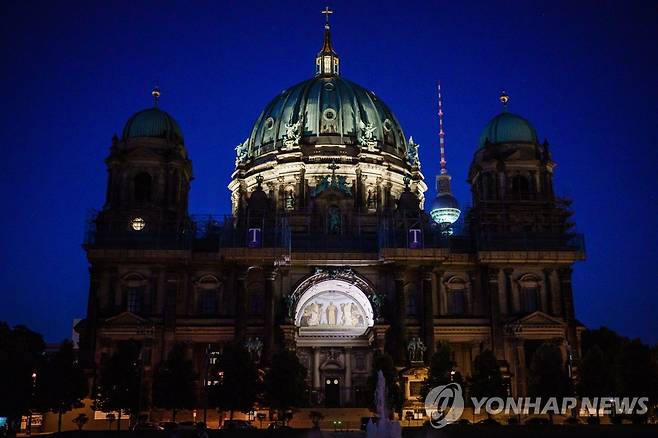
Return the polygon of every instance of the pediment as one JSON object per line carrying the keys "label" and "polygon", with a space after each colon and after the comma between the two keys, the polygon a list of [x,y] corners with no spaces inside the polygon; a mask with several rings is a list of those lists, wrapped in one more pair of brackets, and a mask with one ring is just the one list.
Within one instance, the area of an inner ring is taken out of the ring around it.
{"label": "pediment", "polygon": [[136,326],[151,325],[152,323],[148,320],[128,311],[126,311],[119,314],[109,318],[105,320],[105,326]]}
{"label": "pediment", "polygon": [[535,326],[563,326],[566,324],[564,322],[545,313],[540,311],[536,311],[515,321],[507,325]]}

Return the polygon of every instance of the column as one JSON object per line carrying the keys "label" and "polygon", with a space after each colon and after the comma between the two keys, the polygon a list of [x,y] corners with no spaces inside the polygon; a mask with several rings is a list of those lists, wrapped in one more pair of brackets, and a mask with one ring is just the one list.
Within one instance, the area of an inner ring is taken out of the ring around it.
{"label": "column", "polygon": [[344,389],[345,398],[343,401],[346,405],[352,402],[352,369],[351,365],[352,357],[351,347],[345,347],[345,354],[344,358],[345,362],[345,391]]}
{"label": "column", "polygon": [[503,314],[515,313],[519,313],[521,308],[520,297],[520,293],[518,289],[517,285],[513,277],[513,269],[509,268],[504,269],[505,278],[504,289],[503,295],[507,298],[509,298],[509,302],[507,304]]}
{"label": "column", "polygon": [[320,364],[320,351],[319,347],[313,347],[313,357],[312,366],[313,368],[312,372],[313,380],[313,389],[319,392],[320,388],[320,374],[319,370]]}
{"label": "column", "polygon": [[241,342],[244,338],[246,334],[247,312],[248,314],[247,303],[247,296],[246,283],[248,270],[239,266],[238,269],[234,284],[234,294],[236,301],[236,316],[235,339],[236,341]]}
{"label": "column", "polygon": [[404,268],[398,268],[394,270],[395,292],[395,299],[396,311],[395,313],[396,321],[394,321],[395,333],[395,350],[393,356],[395,362],[400,363],[405,362],[405,348],[406,328],[405,324],[406,316],[406,307],[404,290],[405,272]]}
{"label": "column", "polygon": [[434,296],[432,288],[432,271],[425,270],[421,272],[420,278],[423,297],[423,316],[424,338],[424,342],[427,348],[425,357],[428,361],[435,349],[434,330]]}
{"label": "column", "polygon": [[502,357],[504,354],[504,343],[500,309],[501,301],[500,295],[502,295],[499,285],[499,279],[500,269],[494,268],[484,268],[483,273],[487,279],[487,285],[491,303],[490,307],[491,323],[491,342],[492,348],[497,357]]}
{"label": "column", "polygon": [[580,349],[577,338],[575,316],[575,311],[573,303],[572,288],[572,280],[571,282],[572,271],[571,267],[567,267],[559,269],[558,274],[559,274],[561,294],[563,305],[563,317],[568,326],[567,331],[567,339],[571,347],[572,354],[574,359],[578,359]]}
{"label": "column", "polygon": [[267,361],[272,353],[274,345],[274,324],[275,314],[274,291],[274,284],[277,274],[277,270],[269,267],[264,270],[265,296],[264,335],[264,350],[265,354],[264,357]]}

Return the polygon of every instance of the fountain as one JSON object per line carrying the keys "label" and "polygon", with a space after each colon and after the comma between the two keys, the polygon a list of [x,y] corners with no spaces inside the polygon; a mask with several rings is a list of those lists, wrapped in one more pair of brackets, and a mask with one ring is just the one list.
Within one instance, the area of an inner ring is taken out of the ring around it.
{"label": "fountain", "polygon": [[390,420],[388,414],[386,407],[386,385],[384,375],[380,369],[377,374],[377,384],[375,392],[375,397],[376,411],[379,418],[376,424],[370,419],[366,428],[366,438],[401,438],[402,434],[401,426],[399,422]]}

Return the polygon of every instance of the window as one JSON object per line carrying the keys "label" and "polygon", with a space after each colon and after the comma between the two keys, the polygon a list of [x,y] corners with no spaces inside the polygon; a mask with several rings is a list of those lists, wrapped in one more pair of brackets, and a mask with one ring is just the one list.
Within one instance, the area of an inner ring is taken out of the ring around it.
{"label": "window", "polygon": [[410,381],[409,383],[410,395],[412,397],[420,397],[421,395],[423,385],[424,381]]}
{"label": "window", "polygon": [[199,304],[199,313],[203,315],[212,315],[217,313],[218,295],[216,290],[211,290],[207,291],[203,291],[200,295]]}
{"label": "window", "polygon": [[127,305],[127,311],[134,313],[138,313],[141,311],[142,303],[142,297],[141,288],[133,287],[129,287],[127,293],[127,300],[126,298]]}
{"label": "window", "polygon": [[151,177],[147,172],[142,172],[137,175],[134,179],[134,198],[136,202],[140,203],[151,202]]}
{"label": "window", "polygon": [[483,199],[487,200],[496,199],[496,187],[493,175],[489,173],[484,173],[481,178],[481,185],[482,195]]}
{"label": "window", "polygon": [[528,199],[530,192],[530,187],[529,180],[525,176],[521,175],[515,175],[512,179],[511,186],[513,194],[520,199]]}
{"label": "window", "polygon": [[407,316],[417,316],[417,296],[415,292],[414,292],[407,294],[406,308],[406,312]]}
{"label": "window", "polygon": [[250,297],[250,314],[253,315],[259,315],[257,316],[263,315],[264,311],[264,297],[262,292],[253,292]]}
{"label": "window", "polygon": [[449,290],[447,295],[448,301],[448,314],[459,315],[465,313],[466,305],[466,294],[464,289],[452,289],[454,290]]}
{"label": "window", "polygon": [[538,310],[538,288],[535,286],[523,286],[521,290],[521,298],[522,311],[525,313],[531,313]]}

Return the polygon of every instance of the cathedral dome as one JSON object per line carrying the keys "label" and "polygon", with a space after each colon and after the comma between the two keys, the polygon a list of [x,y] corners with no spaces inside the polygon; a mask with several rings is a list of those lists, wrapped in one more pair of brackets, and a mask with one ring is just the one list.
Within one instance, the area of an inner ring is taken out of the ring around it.
{"label": "cathedral dome", "polygon": [[520,116],[507,112],[503,112],[494,117],[485,127],[480,136],[478,146],[483,147],[487,142],[492,144],[503,143],[537,143],[537,137],[536,131],[532,124],[526,119]]}
{"label": "cathedral dome", "polygon": [[246,146],[248,158],[257,158],[262,155],[280,148],[287,142],[292,142],[296,145],[311,145],[320,144],[364,146],[365,141],[376,142],[376,147],[384,151],[389,152],[403,159],[407,158],[407,143],[400,125],[396,118],[387,105],[372,92],[352,82],[335,75],[318,75],[313,78],[286,89],[269,103],[255,122]]}
{"label": "cathedral dome", "polygon": [[129,118],[124,127],[122,137],[123,139],[143,137],[162,138],[182,144],[184,143],[182,132],[178,124],[173,117],[166,112],[154,107],[137,112]]}

